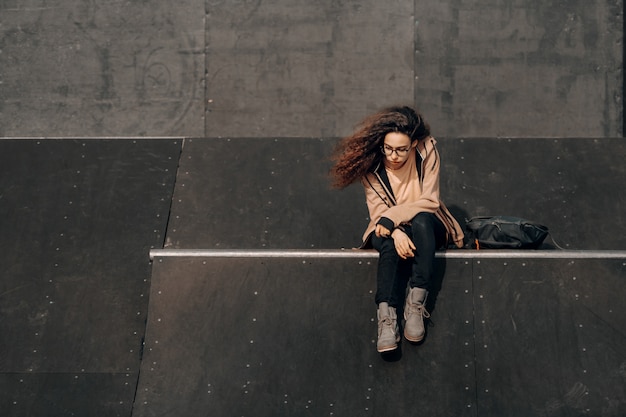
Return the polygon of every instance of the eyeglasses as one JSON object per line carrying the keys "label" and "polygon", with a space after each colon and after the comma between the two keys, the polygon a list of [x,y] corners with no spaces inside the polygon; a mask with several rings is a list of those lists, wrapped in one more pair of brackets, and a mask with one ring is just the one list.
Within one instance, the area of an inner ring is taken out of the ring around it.
{"label": "eyeglasses", "polygon": [[386,155],[387,156],[392,156],[394,152],[399,156],[397,157],[402,157],[404,156],[410,151],[411,147],[393,148],[389,146],[385,145],[384,144],[381,148],[382,153]]}

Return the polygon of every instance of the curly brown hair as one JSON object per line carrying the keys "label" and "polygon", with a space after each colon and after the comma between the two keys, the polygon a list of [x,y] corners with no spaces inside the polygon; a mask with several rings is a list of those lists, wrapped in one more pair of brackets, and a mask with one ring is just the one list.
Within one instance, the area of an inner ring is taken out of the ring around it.
{"label": "curly brown hair", "polygon": [[413,141],[420,140],[430,136],[430,128],[421,115],[412,108],[407,106],[394,106],[382,110],[365,118],[354,133],[342,139],[337,145],[332,157],[334,164],[330,172],[333,187],[342,189],[359,180],[376,167],[383,157],[381,150],[385,136],[391,132],[405,133]]}

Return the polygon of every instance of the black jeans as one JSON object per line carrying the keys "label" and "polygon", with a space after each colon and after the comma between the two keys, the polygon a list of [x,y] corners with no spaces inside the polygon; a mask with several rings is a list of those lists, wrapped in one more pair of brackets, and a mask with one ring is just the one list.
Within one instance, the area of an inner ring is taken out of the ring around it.
{"label": "black jeans", "polygon": [[428,289],[433,275],[435,255],[435,251],[446,244],[446,230],[442,222],[433,213],[421,212],[412,219],[411,224],[402,226],[406,233],[412,240],[416,248],[413,258],[404,260],[398,255],[392,238],[378,237],[373,233],[372,238],[372,245],[379,253],[377,276],[377,290],[375,298],[375,303],[388,302],[391,307],[399,307],[404,301],[404,295],[407,279],[411,288],[418,287]]}

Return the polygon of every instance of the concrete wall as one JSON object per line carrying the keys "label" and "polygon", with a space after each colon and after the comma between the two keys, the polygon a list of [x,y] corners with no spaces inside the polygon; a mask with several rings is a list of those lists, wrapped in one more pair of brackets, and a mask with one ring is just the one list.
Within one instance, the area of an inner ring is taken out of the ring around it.
{"label": "concrete wall", "polygon": [[295,0],[183,0],[176,2],[97,2],[82,0],[12,0],[0,2],[0,137],[45,136],[151,136],[330,137],[346,135],[365,114],[391,103],[412,103],[424,111],[436,136],[613,137],[623,135],[623,1],[611,0],[483,0],[479,1],[401,0],[380,1],[370,0],[321,1]]}

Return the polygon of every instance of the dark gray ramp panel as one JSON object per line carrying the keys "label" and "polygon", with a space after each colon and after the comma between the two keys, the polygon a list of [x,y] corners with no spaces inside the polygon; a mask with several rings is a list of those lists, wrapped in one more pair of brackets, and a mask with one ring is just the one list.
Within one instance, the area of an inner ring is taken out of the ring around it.
{"label": "dark gray ramp panel", "polygon": [[477,255],[474,259],[447,257],[438,259],[439,271],[445,273],[435,304],[426,342],[417,347],[403,341],[399,355],[383,356],[375,352],[375,327],[373,298],[376,258],[221,257],[155,257],[145,352],[134,415],[235,415],[239,416],[322,415],[415,415],[416,408],[429,415],[508,416],[560,416],[582,415],[620,417],[626,412],[626,354],[624,290],[625,260],[592,258],[534,258],[529,250],[526,258],[507,259]]}
{"label": "dark gray ramp panel", "polygon": [[[0,415],[122,415],[132,401],[138,372],[147,311],[150,280],[149,248],[162,246],[182,140],[89,140],[0,140],[0,217],[3,221],[0,237],[0,263],[3,269],[0,284],[0,371]],[[49,408],[50,413],[38,412]]]}
{"label": "dark gray ramp panel", "polygon": [[439,260],[439,268],[446,273],[433,313],[426,342],[417,347],[403,341],[400,355],[382,356],[375,351],[376,327],[374,296],[375,261],[362,259],[245,258],[157,258],[154,262],[146,344],[133,416],[320,416],[415,415],[415,409],[426,415],[476,416],[471,274],[471,260]]}
{"label": "dark gray ramp panel", "polygon": [[124,374],[100,373],[41,373],[25,374],[21,373],[5,374],[0,374],[0,387],[1,397],[0,408],[3,417],[64,416],[130,416],[136,387],[137,371]]}
{"label": "dark gray ramp panel", "polygon": [[[368,216],[360,183],[340,192],[330,188],[327,173],[331,165],[328,159],[336,139],[225,139],[186,140],[172,208],[173,216],[168,228],[168,247],[191,249],[224,249],[228,248],[271,249],[349,248],[359,244]],[[626,234],[615,231],[626,229],[624,184],[626,180],[626,142],[622,139],[452,139],[440,138],[438,144],[442,159],[441,190],[443,199],[461,223],[471,216],[512,215],[538,221],[549,227],[557,243],[567,249],[606,250],[626,249]]]}
{"label": "dark gray ramp panel", "polygon": [[581,259],[561,260],[518,259],[504,260],[476,261],[474,265],[476,342],[476,368],[479,415],[525,416],[626,416],[626,309],[624,303],[626,299],[626,264],[623,260]]}
{"label": "dark gray ramp panel", "polygon": [[567,249],[602,250],[626,249],[626,234],[615,231],[626,229],[625,209],[626,205],[626,163],[626,141],[622,138],[589,139],[585,138],[541,139],[518,138],[514,139],[500,138],[459,140],[443,139],[438,143],[442,156],[442,192],[447,203],[457,205],[462,213],[472,216],[513,215],[535,220],[548,226],[557,244]]}
{"label": "dark gray ramp panel", "polygon": [[279,139],[189,139],[185,141],[172,209],[172,217],[168,227],[167,248],[304,248],[351,247],[359,244],[363,230],[367,222],[367,210],[360,185],[341,192],[331,190],[328,175],[330,166],[329,157],[335,144],[335,140],[283,138]]}

